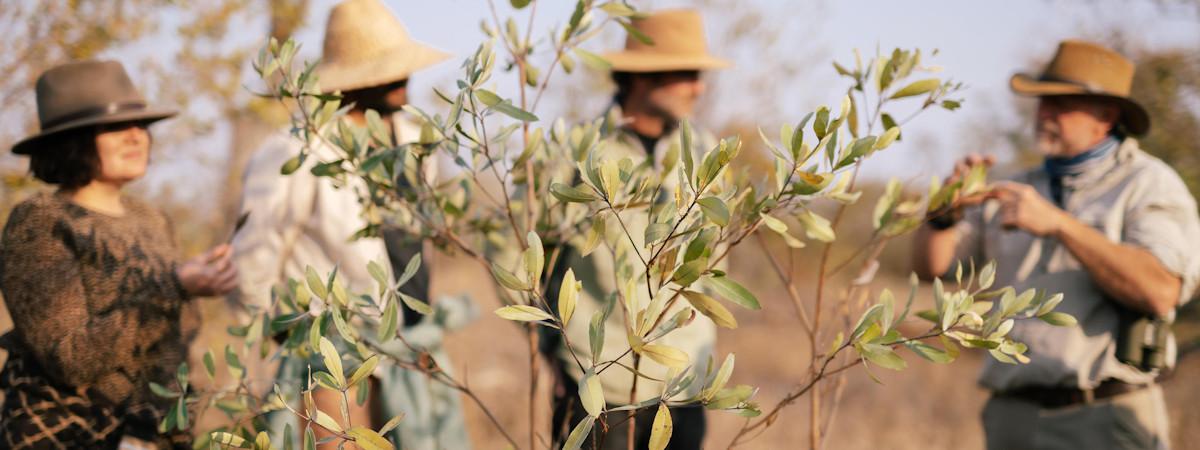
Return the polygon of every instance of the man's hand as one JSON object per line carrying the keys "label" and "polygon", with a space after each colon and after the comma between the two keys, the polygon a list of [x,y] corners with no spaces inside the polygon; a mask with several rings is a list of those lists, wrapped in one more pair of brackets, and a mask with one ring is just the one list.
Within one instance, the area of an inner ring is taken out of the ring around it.
{"label": "man's hand", "polygon": [[231,291],[236,287],[237,277],[237,270],[232,261],[232,247],[226,243],[212,249],[205,253],[189,259],[178,266],[176,273],[185,291],[192,296],[205,296],[222,295]]}
{"label": "man's hand", "polygon": [[1000,201],[1000,215],[1002,225],[1006,228],[1023,230],[1039,237],[1058,235],[1068,217],[1067,213],[1050,202],[1039,194],[1032,186],[1020,183],[1010,182],[997,182],[992,188],[986,197]]}
{"label": "man's hand", "polygon": [[[994,165],[995,159],[993,155],[984,155],[973,153],[964,157],[956,162],[952,175],[945,180],[944,184],[951,184],[963,180],[975,167],[980,166],[989,168]],[[952,207],[958,209],[978,205],[984,202],[988,198],[984,193],[980,192],[975,194],[959,197],[953,202]]]}

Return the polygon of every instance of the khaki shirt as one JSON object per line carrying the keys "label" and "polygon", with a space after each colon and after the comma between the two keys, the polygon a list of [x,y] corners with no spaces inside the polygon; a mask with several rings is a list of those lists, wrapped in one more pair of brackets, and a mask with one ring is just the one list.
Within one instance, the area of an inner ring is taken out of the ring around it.
{"label": "khaki shirt", "polygon": [[[972,256],[977,263],[995,259],[997,263],[996,285],[1011,285],[1019,292],[1034,287],[1052,293],[1062,292],[1064,299],[1057,310],[1073,315],[1080,322],[1074,327],[1056,327],[1037,320],[1018,320],[1009,336],[1029,346],[1030,364],[1011,365],[988,359],[981,373],[980,384],[993,391],[1005,391],[1029,386],[1094,388],[1103,380],[1113,378],[1132,383],[1149,383],[1158,374],[1142,372],[1117,360],[1115,334],[1118,329],[1118,304],[1099,289],[1077,259],[1054,238],[1039,238],[1021,230],[1003,230],[996,201],[971,210],[957,228],[961,237],[958,256],[963,260]],[[1180,177],[1166,163],[1141,151],[1136,140],[1127,138],[1111,155],[1092,164],[1080,174],[1063,178],[1064,208],[1074,217],[1100,231],[1112,241],[1142,247],[1155,256],[1167,270],[1182,278],[1180,305],[1190,299],[1200,277],[1200,225],[1196,203]],[[1012,180],[1030,185],[1046,198],[1051,199],[1049,175],[1039,168],[1016,177]],[[1168,344],[1168,365],[1174,365],[1174,340]]]}
{"label": "khaki shirt", "polygon": [[[577,250],[569,253],[568,265],[583,285],[573,318],[564,331],[572,344],[569,350],[564,343],[556,352],[567,374],[578,381],[585,375],[571,355],[571,350],[588,367],[592,358],[589,341],[590,320],[595,312],[604,308],[607,302],[617,302],[604,325],[604,344],[599,360],[602,368],[630,348],[625,327],[625,314],[618,300],[606,296],[623,288],[630,276],[638,280],[634,289],[639,307],[643,308],[651,301],[646,289],[642,264],[617,222],[610,216],[606,223],[609,235],[618,248],[610,248],[603,244],[585,258]],[[715,345],[717,327],[709,318],[697,313],[694,321],[653,342],[677,348],[688,354],[692,371],[697,374],[697,379],[679,398],[696,394],[702,386],[705,367]],[[661,172],[664,166],[664,156],[679,154],[671,148],[679,146],[679,131],[673,132],[657,141],[652,162],[636,134],[617,127],[614,136],[606,140],[598,160],[630,158],[634,164],[653,164],[654,171]],[[599,375],[607,403],[611,405],[629,405],[629,397],[634,377],[630,371],[618,365],[611,365]],[[620,215],[645,257],[650,256],[643,243],[643,231],[647,225],[646,208],[629,208]],[[662,395],[663,383],[637,377],[637,402]],[[668,377],[668,368],[644,356],[638,369],[645,375],[662,380]],[[703,153],[711,149],[715,140],[708,133],[694,132],[697,167]],[[658,202],[665,202],[672,196],[679,179],[673,174],[664,178]],[[676,312],[691,307],[681,295],[666,313],[664,321],[669,320]],[[633,359],[630,353],[618,361],[625,366],[633,367]],[[611,125],[613,118],[622,117],[615,107],[607,116]],[[668,283],[659,295],[676,285]]]}

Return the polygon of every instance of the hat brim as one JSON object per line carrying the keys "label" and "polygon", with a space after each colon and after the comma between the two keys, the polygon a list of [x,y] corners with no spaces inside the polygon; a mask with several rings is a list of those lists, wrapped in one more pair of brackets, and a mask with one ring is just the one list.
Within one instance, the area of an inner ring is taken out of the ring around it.
{"label": "hat brim", "polygon": [[379,86],[408,78],[414,73],[449,59],[451,55],[445,52],[417,42],[392,49],[367,61],[358,63],[347,63],[335,61],[323,61],[317,65],[316,72],[321,90],[326,93],[355,90]]}
{"label": "hat brim", "polygon": [[111,114],[84,118],[58,125],[40,132],[24,139],[13,146],[11,151],[15,154],[27,155],[36,151],[39,143],[44,139],[66,131],[91,126],[127,122],[153,122],[175,116],[178,111],[166,109],[145,109],[141,110],[120,112]]}
{"label": "hat brim", "polygon": [[732,66],[731,62],[727,60],[708,55],[672,55],[652,54],[644,52],[623,51],[604,54],[603,57],[610,62],[612,72],[628,72],[639,73],[690,70],[714,70],[727,68]]}
{"label": "hat brim", "polygon": [[1125,126],[1127,131],[1135,135],[1144,135],[1149,131],[1151,124],[1147,111],[1137,102],[1127,97],[1104,92],[1095,91],[1078,84],[1066,82],[1043,80],[1027,74],[1014,74],[1010,80],[1010,87],[1017,95],[1042,97],[1047,96],[1083,96],[1108,98],[1117,101],[1122,111],[1120,122]]}

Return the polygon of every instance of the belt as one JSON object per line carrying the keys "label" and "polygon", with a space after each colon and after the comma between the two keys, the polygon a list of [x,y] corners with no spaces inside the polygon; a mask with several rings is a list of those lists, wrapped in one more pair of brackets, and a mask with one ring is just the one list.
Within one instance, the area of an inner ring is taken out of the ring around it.
{"label": "belt", "polygon": [[1149,384],[1133,384],[1114,379],[1109,379],[1102,382],[1093,389],[1084,389],[1060,387],[1026,387],[1007,392],[997,393],[996,396],[1016,399],[1037,404],[1044,409],[1056,409],[1081,404],[1086,404],[1140,390],[1149,387]]}

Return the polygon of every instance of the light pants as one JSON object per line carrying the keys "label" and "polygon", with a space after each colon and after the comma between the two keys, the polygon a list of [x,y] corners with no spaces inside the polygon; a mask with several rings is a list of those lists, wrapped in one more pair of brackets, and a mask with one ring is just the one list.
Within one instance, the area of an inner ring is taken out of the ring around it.
{"label": "light pants", "polygon": [[1033,403],[1009,397],[993,396],[986,404],[982,414],[988,450],[1082,449],[1093,450],[1122,449],[1157,450],[1169,448],[1168,418],[1162,391],[1157,384],[1147,388],[1094,402],[1055,409],[1044,409]]}

